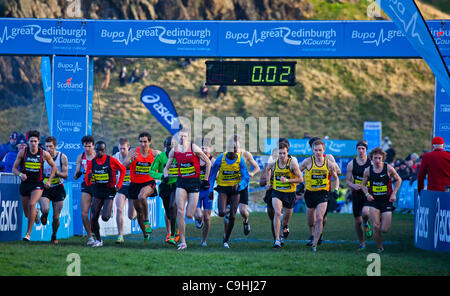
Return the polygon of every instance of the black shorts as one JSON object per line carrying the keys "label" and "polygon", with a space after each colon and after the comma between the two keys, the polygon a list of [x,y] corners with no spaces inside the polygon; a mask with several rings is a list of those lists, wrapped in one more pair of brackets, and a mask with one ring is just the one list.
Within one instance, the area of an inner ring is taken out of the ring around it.
{"label": "black shorts", "polygon": [[44,189],[42,196],[47,198],[51,201],[53,202],[57,202],[64,201],[66,194],[63,183],[54,187],[52,187],[48,189]]}
{"label": "black shorts", "polygon": [[396,209],[390,201],[389,203],[389,200],[385,198],[380,198],[382,199],[376,199],[373,201],[367,201],[366,206],[371,207],[378,209],[381,213],[388,212],[388,211],[392,212]]}
{"label": "black shorts", "polygon": [[176,183],[169,184],[167,183],[160,183],[159,188],[159,195],[163,200],[167,198],[171,199],[170,198],[171,194],[176,191],[177,185],[176,187]]}
{"label": "black shorts", "polygon": [[84,192],[90,194],[92,197],[93,193],[92,186],[87,186],[85,182],[83,181],[81,185],[81,192]]}
{"label": "black shorts", "polygon": [[359,191],[352,191],[352,205],[353,215],[356,219],[356,217],[361,217],[362,215],[362,210],[366,203],[367,203],[367,199],[362,190],[357,190]]}
{"label": "black shorts", "polygon": [[307,208],[316,208],[320,203],[327,202],[328,204],[328,191],[326,190],[314,191],[310,191],[306,190],[304,196],[305,201]]}
{"label": "black shorts", "polygon": [[266,190],[266,191],[264,199],[264,202],[266,202],[268,208],[273,208],[272,201],[272,193],[273,189],[272,188],[268,190]]}
{"label": "black shorts", "polygon": [[149,186],[154,189],[154,193],[149,197],[155,196],[157,195],[156,186],[156,182],[153,180],[150,181],[142,183],[135,183],[131,182],[129,188],[129,194],[128,198],[131,199],[138,199],[139,194],[142,188],[148,186]]}
{"label": "black shorts", "polygon": [[115,188],[111,188],[96,186],[94,185],[92,189],[93,193],[93,198],[100,199],[114,199],[116,192]]}
{"label": "black shorts", "polygon": [[187,193],[195,193],[200,192],[200,178],[184,178],[178,177],[176,184],[176,185],[177,188],[181,188],[187,191]]}
{"label": "black shorts", "polygon": [[127,185],[123,185],[119,190],[117,193],[119,193],[125,195],[126,198],[129,198],[129,187],[131,186]]}
{"label": "black shorts", "polygon": [[240,200],[239,202],[240,204],[244,204],[248,205],[249,196],[248,187],[248,185],[246,188],[240,191],[239,192],[240,196]]}
{"label": "black shorts", "polygon": [[222,186],[218,185],[215,189],[218,193],[226,194],[228,199],[233,196],[238,195],[239,197],[240,192],[238,191],[233,190],[233,186]]}
{"label": "black shorts", "polygon": [[44,183],[42,181],[40,182],[21,182],[20,184],[19,191],[22,196],[31,196],[31,193],[35,190],[42,190],[46,187],[44,187]]}
{"label": "black shorts", "polygon": [[295,192],[281,192],[277,190],[272,190],[272,199],[276,198],[282,201],[283,207],[288,209],[292,209],[293,208],[295,204],[296,198]]}

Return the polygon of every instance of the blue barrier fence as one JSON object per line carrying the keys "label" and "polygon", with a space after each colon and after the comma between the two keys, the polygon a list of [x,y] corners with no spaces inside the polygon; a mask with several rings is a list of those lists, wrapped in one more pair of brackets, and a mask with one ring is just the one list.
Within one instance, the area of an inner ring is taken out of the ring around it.
{"label": "blue barrier fence", "polygon": [[450,192],[439,192],[424,190],[423,189],[419,197],[416,189],[414,196],[415,201],[414,206],[415,221],[414,226],[414,242],[416,247],[427,250],[450,252]]}

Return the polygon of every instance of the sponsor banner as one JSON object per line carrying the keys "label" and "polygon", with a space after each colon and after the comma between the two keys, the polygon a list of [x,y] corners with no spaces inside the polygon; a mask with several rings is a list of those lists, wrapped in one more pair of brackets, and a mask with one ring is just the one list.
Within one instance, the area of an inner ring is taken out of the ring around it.
{"label": "sponsor banner", "polygon": [[367,141],[368,145],[367,152],[368,150],[368,152],[377,147],[381,147],[382,129],[382,123],[380,122],[365,121],[364,123],[363,130],[363,138]]}
{"label": "sponsor banner", "polygon": [[414,233],[414,242],[416,247],[427,250],[441,251],[450,252],[450,192],[440,192],[425,190],[422,191],[419,197],[416,190],[414,194],[414,212],[415,216]]}
{"label": "sponsor banner", "polygon": [[220,24],[218,56],[263,56],[268,53],[267,49],[275,50],[277,56],[308,56],[313,55],[318,57],[323,56],[332,56],[338,52],[343,52],[344,40],[344,28],[342,23],[338,23],[317,21],[318,22],[246,22],[243,26],[243,22],[224,22]]}
{"label": "sponsor banner", "polygon": [[94,26],[95,45],[93,55],[102,55],[109,52],[114,51],[116,55],[134,55],[147,56],[209,56],[216,52],[218,24],[217,22],[186,21],[143,21],[135,22],[114,20],[114,21],[96,22]]}
{"label": "sponsor banner", "polygon": [[445,145],[444,149],[450,152],[450,97],[445,90],[441,85],[437,79],[435,79],[435,98],[434,109],[434,128],[433,135],[443,137]]}
{"label": "sponsor banner", "polygon": [[[357,140],[323,140],[326,146],[325,148],[325,152],[334,156],[351,156],[356,155],[356,148]],[[309,139],[288,139],[290,143],[290,147],[289,152],[292,155],[312,155],[313,153],[308,143]],[[264,154],[271,154],[271,152],[276,146],[278,139],[267,138],[265,144]]]}
{"label": "sponsor banner", "polygon": [[[43,86],[43,89],[45,100],[47,114],[51,114],[52,102],[52,78],[51,65],[51,61],[49,56],[44,56],[42,57],[41,58],[41,74]],[[49,125],[50,129],[50,134],[51,132],[51,125],[50,116],[48,116]]]}
{"label": "sponsor banner", "polygon": [[0,241],[13,241],[21,239],[21,232],[23,215],[22,204],[19,191],[19,184],[0,184]]}
{"label": "sponsor banner", "polygon": [[57,139],[57,149],[68,156],[69,180],[72,180],[76,166],[76,160],[78,155],[84,151],[80,139],[88,133],[88,117],[92,118],[92,104],[88,105],[88,76],[89,70],[88,57],[53,56],[53,72],[52,95],[52,108],[49,114],[51,125],[51,135]]}
{"label": "sponsor banner", "polygon": [[[158,57],[168,56],[201,57],[355,57],[392,57],[419,58],[423,56],[419,49],[413,47],[409,42],[406,35],[391,21],[211,21],[152,21],[115,20],[33,19],[4,18],[0,20],[0,54],[59,55],[123,56]],[[445,56],[450,56],[450,20],[426,22],[440,52]]]}
{"label": "sponsor banner", "polygon": [[0,52],[10,54],[29,54],[33,55],[38,54],[48,55],[55,54],[69,54],[76,55],[85,54],[89,48],[92,48],[93,28],[93,22],[83,21],[48,19],[14,19],[0,19]]}
{"label": "sponsor banner", "polygon": [[173,135],[177,133],[181,128],[175,108],[169,96],[165,91],[165,90],[157,86],[152,85],[145,87],[141,94],[141,101],[145,106],[158,121]]}
{"label": "sponsor banner", "polygon": [[437,44],[442,42],[444,38],[440,39],[445,31],[438,31],[445,28],[442,24],[440,29],[433,28],[440,35],[437,39],[440,41],[435,42],[435,36],[433,36],[414,1],[408,0],[376,0],[377,3],[390,18],[400,30],[404,33],[406,38],[419,55],[425,60],[436,77],[449,94],[450,92],[450,75],[444,62]]}

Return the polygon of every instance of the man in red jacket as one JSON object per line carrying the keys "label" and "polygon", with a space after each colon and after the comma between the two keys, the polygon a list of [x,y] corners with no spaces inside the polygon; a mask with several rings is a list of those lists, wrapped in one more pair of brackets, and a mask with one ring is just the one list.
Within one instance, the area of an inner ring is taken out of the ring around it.
{"label": "man in red jacket", "polygon": [[418,193],[420,194],[421,190],[424,189],[424,180],[428,174],[428,181],[427,190],[438,191],[447,191],[450,187],[450,153],[444,150],[444,141],[442,137],[435,137],[432,141],[433,151],[423,154],[421,162],[417,179],[418,183]]}
{"label": "man in red jacket", "polygon": [[[113,200],[117,191],[121,188],[126,172],[125,167],[116,159],[106,154],[106,144],[102,141],[98,141],[95,145],[96,156],[92,161],[88,162],[87,167],[85,181],[88,186],[93,185],[93,198],[91,228],[97,239],[91,247],[99,247],[104,246],[100,236],[100,228],[98,220],[102,209],[102,220],[106,222],[110,219],[112,211]],[[120,176],[116,186],[116,174],[119,170]]]}

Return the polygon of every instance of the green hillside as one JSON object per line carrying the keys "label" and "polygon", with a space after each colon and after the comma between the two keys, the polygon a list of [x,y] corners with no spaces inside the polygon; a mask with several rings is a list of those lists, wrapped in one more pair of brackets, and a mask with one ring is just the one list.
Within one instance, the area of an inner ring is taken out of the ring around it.
{"label": "green hillside", "polygon": [[[163,140],[169,134],[153,117],[140,101],[140,93],[146,85],[154,84],[163,87],[171,97],[179,115],[193,119],[194,109],[202,109],[203,117],[216,116],[225,123],[226,117],[279,117],[281,137],[302,138],[306,131],[313,136],[328,136],[332,139],[361,139],[364,121],[382,121],[383,133],[391,138],[398,157],[428,149],[432,133],[434,85],[434,76],[424,60],[376,59],[372,60],[354,59],[297,59],[297,85],[293,87],[247,87],[229,86],[227,97],[216,100],[216,87],[209,87],[209,96],[205,101],[198,96],[199,88],[205,77],[205,59],[198,59],[185,69],[180,65],[180,61],[161,59],[116,59],[116,71],[112,73],[110,89],[106,90],[99,88],[104,75],[99,71],[95,74],[94,101],[94,137],[105,140],[111,149],[119,137],[125,136],[131,139],[133,145],[137,145],[137,135],[144,130],[151,131],[155,147],[161,149]],[[49,133],[43,97],[36,97],[31,106],[19,106],[0,111],[0,134],[5,141],[10,131],[15,130],[25,131],[39,126],[44,133]],[[315,12],[311,19],[367,19],[366,12],[368,2],[364,1],[327,1],[311,0]],[[149,75],[145,82],[119,86],[118,73],[122,65],[126,65],[130,74],[134,67],[148,70]],[[426,18],[450,18],[438,9],[446,9],[444,2],[426,1],[432,5],[420,4],[421,9]]]}

